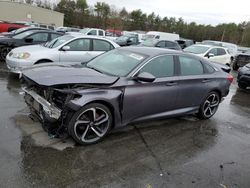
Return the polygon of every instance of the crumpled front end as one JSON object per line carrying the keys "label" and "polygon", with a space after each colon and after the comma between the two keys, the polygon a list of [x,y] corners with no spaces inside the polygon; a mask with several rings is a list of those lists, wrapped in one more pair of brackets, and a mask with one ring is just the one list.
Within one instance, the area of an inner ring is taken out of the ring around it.
{"label": "crumpled front end", "polygon": [[67,120],[72,114],[73,110],[67,107],[71,100],[81,97],[77,92],[69,86],[65,86],[49,87],[39,85],[34,82],[26,77],[25,80],[25,87],[23,87],[25,101],[29,108],[31,113],[31,116],[35,119],[39,120],[42,124],[46,131],[57,130],[64,126],[66,124]]}

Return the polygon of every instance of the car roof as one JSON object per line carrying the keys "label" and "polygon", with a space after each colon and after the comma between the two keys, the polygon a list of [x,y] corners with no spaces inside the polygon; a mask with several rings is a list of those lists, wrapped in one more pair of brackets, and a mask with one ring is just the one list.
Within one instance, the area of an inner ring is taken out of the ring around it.
{"label": "car roof", "polygon": [[39,30],[30,30],[34,33],[38,33],[36,32],[43,33],[53,33],[61,35],[63,35],[63,33],[54,31],[52,30],[43,30],[37,29]]}
{"label": "car roof", "polygon": [[128,47],[123,47],[118,49],[124,50],[122,49],[136,53],[142,54],[150,56],[153,56],[151,57],[164,54],[175,54],[173,55],[183,54],[187,55],[187,53],[184,53],[180,51],[168,49],[163,48],[149,47],[130,46]]}
{"label": "car roof", "polygon": [[213,45],[205,44],[194,44],[190,46],[195,46],[208,47],[209,48],[214,47],[218,48],[227,49],[225,47]]}

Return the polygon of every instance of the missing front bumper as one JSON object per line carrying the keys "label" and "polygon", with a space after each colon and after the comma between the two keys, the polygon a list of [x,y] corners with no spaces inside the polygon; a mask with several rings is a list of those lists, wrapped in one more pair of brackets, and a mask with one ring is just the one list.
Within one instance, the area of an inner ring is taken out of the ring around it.
{"label": "missing front bumper", "polygon": [[28,95],[34,101],[25,101],[30,104],[28,105],[32,105],[32,106],[35,110],[39,111],[37,104],[40,105],[44,113],[51,118],[57,120],[61,117],[62,110],[59,109],[50,103],[45,99],[32,90],[31,89],[23,88],[22,88],[25,93],[25,95]]}

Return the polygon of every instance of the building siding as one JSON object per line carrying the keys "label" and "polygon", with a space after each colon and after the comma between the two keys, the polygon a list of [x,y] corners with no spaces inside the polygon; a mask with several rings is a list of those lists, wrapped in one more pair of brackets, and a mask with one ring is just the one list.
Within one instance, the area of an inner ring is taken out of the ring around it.
{"label": "building siding", "polygon": [[26,4],[14,2],[6,1],[0,1],[0,20],[5,21],[15,22],[16,21],[33,21],[41,24],[54,25],[58,27],[59,26],[63,26],[64,22],[64,14],[54,11]]}

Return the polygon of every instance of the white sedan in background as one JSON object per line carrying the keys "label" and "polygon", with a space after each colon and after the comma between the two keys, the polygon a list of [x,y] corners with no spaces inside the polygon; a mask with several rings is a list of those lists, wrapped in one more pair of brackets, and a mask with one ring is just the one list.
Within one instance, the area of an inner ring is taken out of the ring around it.
{"label": "white sedan in background", "polygon": [[101,54],[105,52],[113,49],[119,47],[119,45],[112,41],[101,37],[87,36],[78,36],[67,35],[60,37],[49,42],[43,45],[36,45],[20,47],[14,49],[7,55],[6,59],[7,67],[9,68],[10,72],[20,74],[22,71],[24,69],[32,66],[38,64],[50,62],[72,62],[77,63],[86,62]]}
{"label": "white sedan in background", "polygon": [[232,55],[230,55],[227,49],[223,47],[210,45],[194,44],[196,45],[192,45],[184,49],[183,51],[194,54],[201,57],[207,58],[212,61],[220,63],[227,65],[230,65],[232,57]]}

